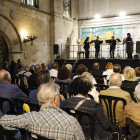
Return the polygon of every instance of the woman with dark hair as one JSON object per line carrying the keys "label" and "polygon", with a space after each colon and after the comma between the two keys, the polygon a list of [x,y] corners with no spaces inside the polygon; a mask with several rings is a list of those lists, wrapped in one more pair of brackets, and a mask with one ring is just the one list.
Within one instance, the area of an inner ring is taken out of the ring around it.
{"label": "woman with dark hair", "polygon": [[[61,66],[58,70],[58,75],[56,79],[55,77],[55,82],[61,82],[69,84],[73,81],[72,80],[70,77],[71,72],[70,71],[64,64],[63,66]],[[66,93],[68,93],[68,87],[66,87],[65,90]]]}
{"label": "woman with dark hair", "polygon": [[10,67],[10,72],[11,76],[17,76],[18,72],[18,64],[16,63],[12,63]]}
{"label": "woman with dark hair", "polygon": [[89,37],[87,37],[84,43],[85,55],[87,60],[89,57],[89,48],[90,48],[89,44],[93,43],[91,42],[93,41],[89,42]]}
{"label": "woman with dark hair", "polygon": [[[112,140],[112,135],[110,131],[111,129],[111,122],[104,114],[101,107],[100,106],[96,101],[87,99],[88,95],[88,92],[92,90],[93,86],[92,82],[89,78],[82,76],[83,77],[78,77],[74,79],[70,85],[69,90],[69,92],[70,94],[75,96],[76,97],[67,98],[63,103],[63,107],[72,110],[74,110],[78,103],[84,99],[86,99],[79,107],[77,110],[80,111],[87,113],[93,116],[93,117],[95,121],[94,135],[94,139],[99,140]],[[83,130],[86,140],[87,140],[91,139],[90,132],[90,124],[88,118],[83,118],[81,122],[82,125],[81,126]]]}

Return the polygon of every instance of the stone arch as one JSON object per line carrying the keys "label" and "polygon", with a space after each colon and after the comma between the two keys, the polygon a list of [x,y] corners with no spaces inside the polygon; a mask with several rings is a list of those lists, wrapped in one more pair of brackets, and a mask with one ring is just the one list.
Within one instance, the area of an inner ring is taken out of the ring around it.
{"label": "stone arch", "polygon": [[0,35],[3,36],[8,46],[8,57],[10,62],[12,59],[12,54],[17,53],[22,53],[22,44],[20,36],[16,28],[12,22],[6,17],[1,14],[0,15]]}

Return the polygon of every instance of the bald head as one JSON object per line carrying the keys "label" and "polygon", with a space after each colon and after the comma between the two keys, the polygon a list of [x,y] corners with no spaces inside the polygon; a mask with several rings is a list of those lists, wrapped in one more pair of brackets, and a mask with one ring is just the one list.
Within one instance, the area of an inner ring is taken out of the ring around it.
{"label": "bald head", "polygon": [[99,69],[100,65],[99,63],[95,62],[93,66],[94,69]]}
{"label": "bald head", "polygon": [[122,79],[120,74],[116,73],[115,73],[111,75],[109,81],[109,86],[114,86],[121,87],[122,83]]}
{"label": "bald head", "polygon": [[1,69],[3,70],[0,70],[0,82],[4,82],[11,83],[11,77],[9,72],[5,70]]}
{"label": "bald head", "polygon": [[38,64],[36,64],[35,67],[35,71],[36,73],[40,71],[41,70],[41,66]]}

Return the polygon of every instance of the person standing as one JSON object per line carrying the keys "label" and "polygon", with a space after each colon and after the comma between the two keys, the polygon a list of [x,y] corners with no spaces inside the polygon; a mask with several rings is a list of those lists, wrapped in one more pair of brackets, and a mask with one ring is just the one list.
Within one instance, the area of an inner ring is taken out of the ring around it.
{"label": "person standing", "polygon": [[95,58],[98,58],[99,53],[100,49],[99,36],[97,36],[97,38],[95,42]]}
{"label": "person standing", "polygon": [[[133,41],[133,40],[130,33],[127,33],[127,37],[125,42],[129,41]],[[128,59],[132,59],[132,53],[127,53],[128,57]]]}
{"label": "person standing", "polygon": [[86,59],[90,58],[89,57],[89,48],[90,48],[89,44],[93,43],[91,42],[93,41],[89,42],[89,37],[87,37],[84,43],[85,45],[84,46]]}
{"label": "person standing", "polygon": [[116,46],[116,40],[114,40],[114,36],[113,35],[111,40],[110,47],[110,58],[114,58],[114,53]]}

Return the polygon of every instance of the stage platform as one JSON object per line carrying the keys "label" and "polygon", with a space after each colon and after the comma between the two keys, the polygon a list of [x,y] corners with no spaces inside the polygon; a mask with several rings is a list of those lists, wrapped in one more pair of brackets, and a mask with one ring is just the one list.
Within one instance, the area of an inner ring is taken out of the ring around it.
{"label": "stage platform", "polygon": [[[108,62],[111,62],[113,64],[120,64],[122,69],[123,70],[125,66],[131,66],[132,68],[139,67],[140,67],[140,59],[78,59],[76,64],[73,70],[74,73],[76,68],[79,64],[83,64],[89,69],[87,70],[91,70],[93,66],[93,63],[97,62],[100,63],[100,68],[101,70],[105,70],[105,67]],[[59,66],[62,66],[66,60],[69,62],[73,61],[75,59],[68,59],[70,60],[66,59],[56,59],[53,61],[58,62]]]}

